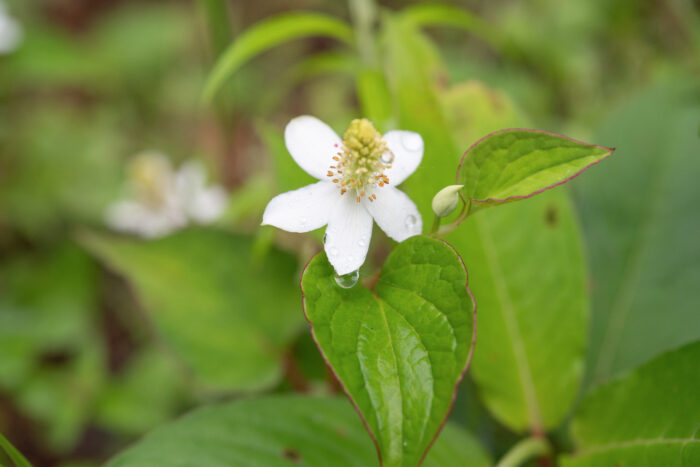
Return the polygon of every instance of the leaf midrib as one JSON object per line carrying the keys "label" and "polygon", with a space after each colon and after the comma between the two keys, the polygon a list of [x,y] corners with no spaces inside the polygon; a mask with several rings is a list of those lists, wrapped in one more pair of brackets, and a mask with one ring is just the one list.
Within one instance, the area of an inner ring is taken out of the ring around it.
{"label": "leaf midrib", "polygon": [[503,273],[499,263],[488,225],[482,217],[477,216],[474,218],[487,261],[489,270],[494,280],[494,284],[501,307],[502,314],[510,340],[527,409],[530,419],[532,432],[541,432],[543,429],[540,409],[538,403],[534,383],[527,359],[525,348],[517,321],[514,314],[512,302],[503,278]]}
{"label": "leaf midrib", "polygon": [[629,259],[623,270],[623,277],[610,309],[610,317],[599,348],[597,360],[593,374],[594,383],[600,383],[610,376],[609,373],[613,364],[621,337],[634,295],[634,287],[639,281],[643,254],[648,248],[655,219],[660,211],[661,201],[660,193],[665,183],[673,154],[665,158],[661,157],[654,158],[657,163],[651,165],[651,170],[659,175],[653,178],[652,185],[647,192],[649,194],[646,205],[650,206],[647,216],[643,218],[639,235],[634,243]]}
{"label": "leaf midrib", "polygon": [[637,439],[633,440],[607,443],[608,444],[599,445],[578,451],[572,456],[576,458],[606,452],[617,449],[623,449],[633,447],[663,445],[683,444],[694,443],[700,443],[700,439],[690,438],[655,438],[653,439]]}

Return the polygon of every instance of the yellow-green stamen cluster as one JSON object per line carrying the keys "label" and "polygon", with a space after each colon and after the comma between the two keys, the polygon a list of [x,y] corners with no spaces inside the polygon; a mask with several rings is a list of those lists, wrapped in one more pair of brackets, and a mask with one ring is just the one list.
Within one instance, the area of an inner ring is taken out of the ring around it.
{"label": "yellow-green stamen cluster", "polygon": [[145,204],[152,207],[158,207],[166,203],[165,194],[168,187],[174,182],[172,179],[172,170],[167,160],[163,157],[159,155],[149,153],[145,153],[137,156],[129,162],[128,173],[131,184],[133,188],[136,192],[136,196]]}
{"label": "yellow-green stamen cluster", "polygon": [[349,191],[355,194],[358,203],[366,194],[371,202],[376,198],[376,194],[368,194],[368,190],[377,185],[381,187],[389,183],[388,177],[383,174],[384,170],[390,168],[393,157],[381,135],[368,119],[355,119],[350,124],[343,137],[342,147],[333,159],[337,164],[331,165],[327,175],[333,178],[333,183],[339,183],[342,195]]}

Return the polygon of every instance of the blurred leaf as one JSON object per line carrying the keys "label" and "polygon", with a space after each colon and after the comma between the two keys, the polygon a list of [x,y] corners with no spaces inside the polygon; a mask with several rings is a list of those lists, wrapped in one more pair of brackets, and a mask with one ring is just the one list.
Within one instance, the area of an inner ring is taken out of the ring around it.
{"label": "blurred leaf", "polygon": [[64,454],[71,451],[80,438],[86,425],[92,417],[94,404],[105,382],[105,359],[101,345],[94,334],[83,337],[85,342],[73,349],[74,354],[55,355],[56,362],[51,362],[52,355],[47,356],[49,361],[32,373],[17,391],[15,400],[20,410],[32,419],[37,421],[44,427],[40,434],[51,449]]}
{"label": "blurred leaf", "polygon": [[96,421],[102,426],[122,434],[139,435],[165,422],[185,403],[185,380],[173,361],[164,353],[153,348],[147,348],[134,356],[128,364],[100,394],[96,409]]}
{"label": "blurred leaf", "polygon": [[466,30],[474,34],[499,51],[510,51],[512,46],[508,43],[506,38],[499,29],[470,12],[466,8],[437,3],[420,3],[422,4],[411,5],[401,11],[401,15],[403,20],[422,27],[429,26],[451,26]]}
{"label": "blurred leaf", "polygon": [[31,465],[21,453],[0,433],[0,447],[6,454],[16,467],[31,467]]}
{"label": "blurred leaf", "polygon": [[[439,90],[440,104],[445,115],[451,134],[456,136],[462,152],[479,139],[488,134],[504,128],[522,126],[526,123],[526,119],[510,97],[476,80],[470,80],[465,82],[457,83],[444,90]],[[460,154],[455,154],[456,161]]]}
{"label": "blurred leaf", "polygon": [[246,62],[255,56],[273,47],[295,39],[312,36],[327,36],[352,45],[353,41],[353,34],[351,29],[346,23],[329,16],[313,13],[298,13],[289,13],[266,19],[252,26],[237,37],[219,59],[207,80],[203,94],[205,100],[211,101],[216,93],[226,80],[232,75]]}
{"label": "blurred leaf", "polygon": [[276,113],[284,101],[295,88],[305,81],[319,76],[335,74],[351,77],[357,74],[359,63],[357,56],[353,53],[333,51],[318,52],[300,60],[289,69],[275,82],[275,86],[266,90],[260,98],[261,102],[260,107],[264,109],[264,113]]}
{"label": "blurred leaf", "polygon": [[471,201],[471,211],[499,204],[525,199],[566,182],[612,154],[613,149],[587,144],[559,135],[538,130],[507,129],[493,133],[483,138],[473,145],[464,155],[457,172],[457,182],[464,186],[461,193],[465,199]]}
{"label": "blurred leaf", "polygon": [[587,240],[591,269],[594,307],[589,358],[592,383],[600,383],[622,371],[633,367],[664,351],[700,338],[700,321],[696,318],[700,301],[700,216],[693,214],[700,203],[700,192],[697,188],[697,175],[700,171],[700,139],[695,135],[700,109],[684,91],[685,86],[657,87],[623,105],[606,120],[596,138],[621,149],[605,166],[605,170],[596,170],[577,181],[575,185]]}
{"label": "blurred leaf", "polygon": [[[310,466],[327,466],[331,460],[334,466],[366,466],[377,465],[375,449],[352,408],[343,398],[316,398],[296,396],[276,396],[267,398],[239,401],[223,405],[201,408],[175,422],[155,430],[138,443],[108,462],[109,467],[152,465],[155,459],[160,464],[223,466],[239,465],[282,466],[297,463]],[[458,428],[448,424],[423,465],[427,467],[468,465],[478,467],[491,465],[488,456],[469,434]]]}
{"label": "blurred leaf", "polygon": [[700,399],[697,394],[700,383],[698,368],[700,360],[700,342],[696,342],[656,358],[621,378],[599,387],[584,399],[573,421],[572,430],[577,449],[573,456],[565,456],[562,460],[564,466],[577,466],[630,465],[669,466],[700,465],[700,441],[697,437],[700,427]]}
{"label": "blurred leaf", "polygon": [[356,79],[357,93],[360,102],[363,115],[367,118],[374,122],[376,127],[383,131],[391,119],[393,112],[391,99],[384,74],[380,70],[369,68],[364,68],[359,71]]}
{"label": "blurred leaf", "polygon": [[406,190],[417,205],[423,217],[423,225],[429,225],[433,217],[431,202],[433,196],[446,185],[454,184],[454,173],[451,169],[456,169],[458,155],[451,140],[446,121],[442,112],[434,84],[441,69],[441,64],[431,45],[415,26],[390,15],[385,15],[383,24],[382,37],[387,63],[387,80],[395,105],[400,129],[418,132],[424,140],[424,155],[421,164],[416,172],[404,182]]}
{"label": "blurred leaf", "polygon": [[38,359],[44,353],[77,353],[80,347],[94,330],[95,282],[94,277],[95,267],[89,257],[72,244],[57,244],[49,253],[34,256],[26,255],[6,260],[0,269],[0,282],[2,289],[0,300],[0,353],[3,357],[0,361],[0,388],[16,392],[39,365]]}
{"label": "blurred leaf", "polygon": [[105,367],[101,345],[95,337],[96,332],[94,264],[86,254],[72,244],[57,244],[48,254],[26,255],[11,259],[0,268],[0,281],[3,291],[0,304],[0,391],[8,394],[15,405],[27,416],[41,424],[43,441],[56,451],[63,452],[70,450],[79,437],[91,415],[93,401],[103,382]]}
{"label": "blurred leaf", "polygon": [[270,387],[281,378],[281,354],[303,321],[296,282],[296,260],[287,254],[271,249],[262,261],[251,256],[252,241],[249,237],[202,229],[183,231],[162,239],[143,241],[115,236],[83,233],[80,237],[82,244],[99,257],[111,268],[125,275],[132,284],[159,333],[192,372],[205,389],[216,391],[255,391]]}
{"label": "blurred leaf", "polygon": [[[46,238],[54,234],[59,225],[67,221],[101,221],[105,206],[118,194],[121,173],[118,156],[123,151],[124,139],[119,136],[110,116],[99,112],[85,112],[80,114],[69,109],[52,106],[33,107],[29,105],[13,116],[7,140],[7,150],[0,158],[3,169],[0,173],[0,219],[32,237]],[[10,125],[8,120],[1,123]]]}
{"label": "blurred leaf", "polygon": [[164,71],[181,56],[193,33],[192,23],[189,10],[178,5],[158,4],[134,4],[119,8],[104,16],[95,26],[95,30],[91,38],[91,45],[95,55],[105,61],[112,72],[118,69],[118,73],[110,73],[111,77],[116,77],[121,80],[133,80],[144,86],[145,80],[152,79]]}
{"label": "blurred leaf", "polygon": [[389,256],[373,292],[362,286],[342,288],[336,283],[333,267],[329,264],[324,253],[317,255],[306,268],[302,280],[305,310],[318,346],[356,406],[377,444],[383,463],[388,466],[416,465],[424,455],[450,410],[456,387],[467,367],[473,349],[475,305],[466,286],[467,276],[463,263],[454,250],[443,242],[429,237],[417,236],[400,243]]}

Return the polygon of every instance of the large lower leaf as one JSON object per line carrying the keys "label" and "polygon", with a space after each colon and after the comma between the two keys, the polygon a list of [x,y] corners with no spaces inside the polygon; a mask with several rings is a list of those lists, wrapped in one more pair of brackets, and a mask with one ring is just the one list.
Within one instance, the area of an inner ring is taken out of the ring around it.
{"label": "large lower leaf", "polygon": [[605,121],[597,137],[600,141],[617,146],[620,153],[605,163],[605,170],[592,171],[574,184],[587,241],[591,267],[594,312],[592,320],[589,361],[591,382],[599,383],[624,370],[629,369],[664,351],[700,338],[700,321],[697,314],[700,301],[700,218],[698,211],[700,196],[697,180],[700,169],[700,139],[697,134],[700,108],[678,88],[656,88],[622,106]]}
{"label": "large lower leaf", "polygon": [[470,281],[480,307],[478,350],[475,354],[472,373],[482,399],[497,418],[513,429],[540,432],[557,426],[568,412],[581,380],[585,347],[587,318],[587,301],[585,296],[582,252],[576,223],[565,192],[553,191],[527,201],[480,212],[468,220],[448,239],[470,264]]}
{"label": "large lower leaf", "polygon": [[573,422],[572,429],[577,448],[575,455],[563,458],[563,465],[570,467],[623,466],[700,466],[700,398],[697,391],[700,386],[700,374],[697,369],[700,359],[700,341],[662,355],[620,379],[598,388],[583,401]]}
{"label": "large lower leaf", "polygon": [[[297,464],[312,466],[363,467],[377,464],[376,451],[348,401],[338,398],[316,398],[293,396],[279,396],[262,399],[239,401],[223,405],[201,408],[175,422],[155,430],[138,443],[109,462],[110,467],[127,466],[131,467],[161,465],[222,467],[241,466],[285,466]],[[434,467],[464,466],[485,467],[491,464],[488,456],[470,435],[456,426],[448,425],[423,465]]]}
{"label": "large lower leaf", "polygon": [[296,262],[293,257],[273,249],[263,260],[252,256],[252,239],[243,236],[208,230],[188,230],[159,240],[141,241],[115,236],[81,235],[82,243],[106,262],[108,266],[125,275],[134,287],[157,330],[205,388],[213,390],[251,391],[270,386],[278,380],[281,373],[280,358],[285,346],[303,319],[299,311],[298,290],[295,283]]}
{"label": "large lower leaf", "polygon": [[418,464],[438,432],[451,407],[456,387],[468,365],[474,342],[474,303],[466,286],[467,273],[457,253],[444,242],[427,237],[413,237],[398,245],[388,258],[373,291],[359,285],[345,290],[335,282],[333,269],[323,253],[318,255],[309,263],[302,279],[305,310],[318,346],[360,413],[377,444],[384,466],[413,466]]}
{"label": "large lower leaf", "polygon": [[575,177],[592,165],[597,163],[609,156],[613,149],[587,144],[559,135],[538,130],[508,129],[487,135],[472,146],[464,155],[458,171],[457,182],[463,186],[462,195],[473,204],[472,210],[493,205],[527,198],[563,183]]}

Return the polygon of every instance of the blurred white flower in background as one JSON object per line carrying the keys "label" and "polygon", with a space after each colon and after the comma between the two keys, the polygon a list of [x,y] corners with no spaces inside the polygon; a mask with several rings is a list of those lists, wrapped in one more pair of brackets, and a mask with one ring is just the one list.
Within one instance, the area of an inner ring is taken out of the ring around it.
{"label": "blurred white flower in background", "polygon": [[17,21],[10,16],[5,3],[1,0],[0,1],[0,54],[6,54],[11,52],[16,49],[20,42],[22,37],[22,27]]}
{"label": "blurred white flower in background", "polygon": [[187,225],[191,222],[198,224],[208,224],[218,219],[224,212],[228,199],[226,191],[218,185],[207,186],[206,173],[202,164],[196,161],[185,162],[176,172],[167,158],[160,153],[148,152],[136,156],[130,163],[128,169],[128,198],[118,201],[108,208],[105,221],[113,229],[151,238],[164,236]]}

